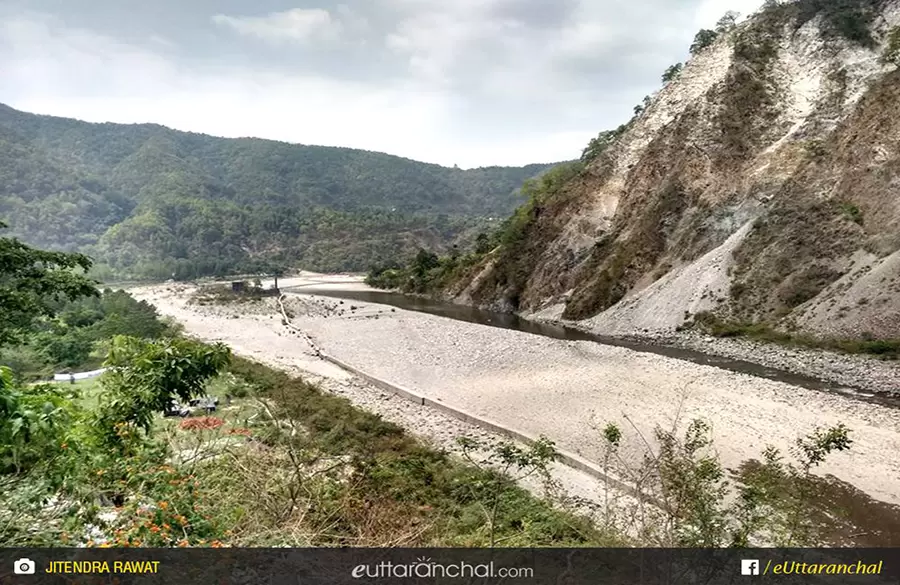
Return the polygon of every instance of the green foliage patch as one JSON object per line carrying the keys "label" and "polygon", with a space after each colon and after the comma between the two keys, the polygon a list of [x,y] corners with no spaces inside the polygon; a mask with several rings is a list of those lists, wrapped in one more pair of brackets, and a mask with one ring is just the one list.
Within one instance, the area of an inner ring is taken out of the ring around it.
{"label": "green foliage patch", "polygon": [[378,153],[350,149],[296,145],[256,139],[226,139],[176,131],[153,125],[90,124],[66,119],[28,114],[0,105],[0,217],[7,218],[18,236],[31,243],[55,249],[85,252],[97,260],[92,274],[100,279],[165,278],[192,279],[200,276],[255,272],[258,259],[277,259],[293,266],[322,271],[364,271],[375,263],[412,253],[420,246],[444,250],[462,238],[473,236],[492,222],[487,218],[507,216],[516,205],[516,188],[552,165],[539,164],[522,167],[448,168]]}
{"label": "green foliage patch", "polygon": [[742,337],[783,345],[837,351],[850,354],[867,354],[890,360],[900,359],[900,339],[856,339],[822,338],[778,330],[769,324],[761,322],[745,322],[725,320],[709,312],[703,312],[695,315],[688,327],[693,327],[717,337],[733,338]]}
{"label": "green foliage patch", "polygon": [[389,264],[376,267],[369,272],[366,282],[371,286],[388,289],[396,289],[411,293],[435,293],[458,281],[480,265],[488,254],[496,254],[499,266],[504,267],[505,271],[501,277],[514,298],[524,287],[523,276],[527,275],[528,263],[533,257],[532,253],[523,249],[531,246],[529,235],[542,209],[547,206],[562,204],[566,185],[584,169],[584,163],[574,162],[558,165],[537,178],[526,181],[521,188],[521,195],[528,199],[491,234],[483,233],[477,235],[474,248],[466,254],[455,248],[448,255],[442,256],[420,249],[414,258],[406,264]]}

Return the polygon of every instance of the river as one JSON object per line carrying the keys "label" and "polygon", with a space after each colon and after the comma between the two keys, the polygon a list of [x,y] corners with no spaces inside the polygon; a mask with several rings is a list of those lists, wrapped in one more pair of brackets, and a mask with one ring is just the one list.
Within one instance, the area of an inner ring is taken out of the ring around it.
{"label": "river", "polygon": [[894,408],[900,408],[900,397],[889,393],[875,394],[825,380],[773,368],[747,361],[721,357],[694,350],[617,337],[604,336],[561,325],[527,319],[514,314],[493,312],[468,306],[439,301],[423,297],[378,290],[350,290],[314,284],[283,288],[286,293],[313,295],[380,304],[482,325],[514,330],[555,339],[578,341],[589,341],[672,358],[799,386],[804,388],[839,394]]}

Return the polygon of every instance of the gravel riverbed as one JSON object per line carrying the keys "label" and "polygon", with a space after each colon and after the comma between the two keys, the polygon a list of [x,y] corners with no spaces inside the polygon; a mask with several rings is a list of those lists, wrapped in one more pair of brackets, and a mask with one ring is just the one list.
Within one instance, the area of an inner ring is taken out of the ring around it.
{"label": "gravel riverbed", "polygon": [[853,447],[849,453],[836,453],[818,471],[835,476],[886,502],[900,503],[900,411],[854,399],[648,353],[583,341],[566,341],[480,325],[368,303],[305,295],[288,300],[293,322],[328,353],[367,372],[437,400],[534,435],[547,435],[564,448],[596,462],[603,455],[599,427],[610,421],[619,424],[625,431],[622,453],[635,460],[645,452],[644,438],[653,437],[655,428],[683,428],[691,419],[702,418],[712,425],[716,448],[724,464],[731,469],[759,456],[769,444],[789,453],[797,438],[824,426],[843,423],[852,429]]}
{"label": "gravel riverbed", "polygon": [[[312,296],[290,295],[287,304],[292,322],[326,352],[366,372],[432,398],[533,435],[547,435],[563,448],[597,462],[603,449],[598,427],[612,421],[624,429],[623,454],[636,459],[645,451],[642,437],[652,438],[655,427],[683,426],[691,419],[702,418],[711,424],[717,451],[726,467],[735,468],[749,459],[758,458],[768,444],[789,452],[797,438],[819,427],[842,422],[852,429],[853,446],[850,452],[834,454],[818,472],[836,476],[880,500],[900,504],[900,411],[848,398],[657,355],[583,341],[565,341],[469,323],[374,304]],[[327,390],[348,396],[352,401],[443,445],[458,434],[459,421],[377,390],[317,358],[302,338],[292,335],[271,315],[252,315],[226,307],[188,307],[183,300],[185,292],[165,293],[163,289],[138,294],[185,324],[188,332],[206,339],[225,341],[237,351],[276,366],[316,375]],[[584,477],[572,482],[590,491]]]}
{"label": "gravel riverbed", "polygon": [[[227,343],[235,353],[298,376],[318,385],[323,391],[346,398],[355,405],[402,427],[434,447],[456,454],[462,453],[456,439],[463,437],[472,438],[484,444],[492,444],[506,439],[472,424],[466,423],[439,410],[419,405],[375,387],[354,375],[317,357],[314,349],[308,345],[301,335],[284,326],[273,300],[237,305],[200,305],[190,302],[197,288],[179,283],[131,289],[131,295],[155,305],[162,315],[175,319],[183,325],[187,334],[205,341]],[[634,503],[628,496],[609,490],[603,482],[589,475],[560,464],[553,464],[550,469],[552,481],[562,489],[562,497],[569,498],[576,510],[591,514],[600,513],[590,502],[614,501],[629,509]],[[338,304],[332,309],[324,302],[317,306],[309,305],[310,314],[320,317],[339,314]],[[546,484],[534,476],[522,482],[523,486],[539,496],[545,495]],[[293,282],[305,282],[301,277]]]}

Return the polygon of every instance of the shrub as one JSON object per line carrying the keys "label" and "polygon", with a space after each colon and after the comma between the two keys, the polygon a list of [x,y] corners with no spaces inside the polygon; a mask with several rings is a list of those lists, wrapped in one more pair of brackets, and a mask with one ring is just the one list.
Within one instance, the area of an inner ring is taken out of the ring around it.
{"label": "shrub", "polygon": [[35,385],[18,385],[10,368],[0,365],[0,473],[20,473],[28,470],[40,463],[46,464],[60,456],[60,446],[65,444],[73,423],[78,415],[78,408],[74,401],[77,396],[69,387],[45,384]]}
{"label": "shrub", "polygon": [[714,30],[706,29],[701,29],[695,36],[690,48],[690,54],[695,55],[714,43],[718,37],[718,33]]}
{"label": "shrub", "polygon": [[587,163],[597,158],[619,138],[627,129],[627,125],[623,125],[614,130],[601,131],[596,138],[590,139],[589,143],[583,151],[580,159],[583,163]]}
{"label": "shrub", "polygon": [[858,206],[848,202],[844,202],[840,204],[840,208],[843,214],[850,220],[859,225],[863,225],[863,217],[862,212]]}
{"label": "shrub", "polygon": [[664,84],[670,82],[676,78],[681,72],[683,68],[683,63],[677,63],[667,68],[662,76],[662,80]]}
{"label": "shrub", "polygon": [[101,379],[104,389],[99,408],[95,415],[95,429],[98,437],[104,444],[119,449],[130,449],[129,441],[149,431],[155,415],[165,410],[173,400],[187,401],[205,393],[205,384],[227,365],[231,357],[230,350],[222,344],[210,346],[186,339],[167,339],[151,341],[119,336],[114,339],[106,363],[108,370]]}
{"label": "shrub", "polygon": [[852,443],[848,428],[841,424],[826,429],[818,428],[806,436],[796,439],[795,462],[785,462],[776,449],[768,446],[763,453],[764,463],[754,467],[755,472],[739,476],[740,483],[731,483],[713,447],[711,426],[699,418],[689,423],[683,435],[679,435],[677,427],[671,430],[656,427],[656,446],[644,441],[640,463],[623,458],[619,450],[623,432],[612,422],[602,429],[604,449],[604,470],[611,469],[637,489],[641,496],[630,511],[626,508],[614,514],[607,508],[607,521],[615,526],[628,525],[641,534],[644,546],[694,547],[758,546],[766,541],[788,546],[811,546],[822,543],[822,536],[809,520],[811,510],[821,505],[809,488],[812,471],[832,453],[849,449]]}

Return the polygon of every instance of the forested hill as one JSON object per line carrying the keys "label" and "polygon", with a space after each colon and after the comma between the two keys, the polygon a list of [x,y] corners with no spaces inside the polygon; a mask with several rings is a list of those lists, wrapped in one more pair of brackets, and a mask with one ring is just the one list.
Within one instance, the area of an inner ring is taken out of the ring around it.
{"label": "forested hill", "polygon": [[38,246],[86,252],[96,258],[100,276],[185,278],[253,269],[264,260],[316,270],[364,270],[375,263],[412,254],[418,246],[443,249],[486,228],[492,218],[506,218],[519,202],[516,191],[523,182],[553,165],[537,164],[519,168],[495,167],[465,170],[424,163],[385,154],[345,148],[298,145],[252,138],[228,139],[172,130],[158,125],[93,124],[70,119],[24,113],[0,104],[0,217],[10,225],[12,234]]}

